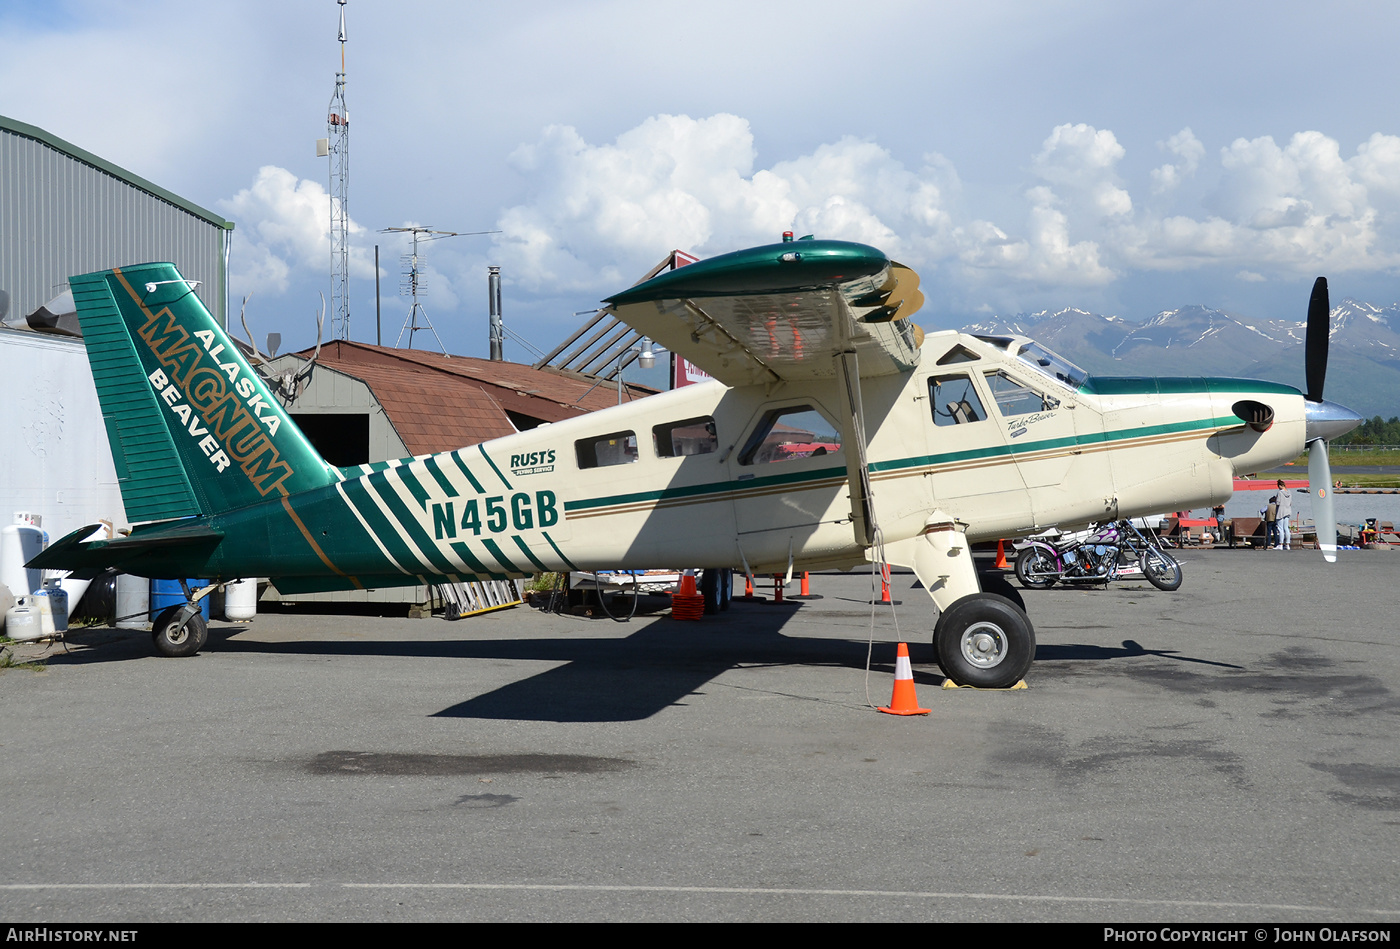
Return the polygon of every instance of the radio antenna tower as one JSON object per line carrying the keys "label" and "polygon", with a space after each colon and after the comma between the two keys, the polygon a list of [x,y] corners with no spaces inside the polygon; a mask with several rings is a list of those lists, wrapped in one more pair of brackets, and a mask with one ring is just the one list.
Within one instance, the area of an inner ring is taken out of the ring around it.
{"label": "radio antenna tower", "polygon": [[348,247],[348,112],[345,99],[345,8],[347,0],[336,0],[340,8],[338,38],[340,45],[341,63],[328,111],[328,137],[330,196],[331,281],[331,338],[349,339]]}
{"label": "radio antenna tower", "polygon": [[[405,331],[409,333],[408,348],[413,349],[413,334],[423,328],[431,332],[444,355],[448,355],[419,298],[425,291],[420,268],[424,258],[420,250],[420,243],[460,236],[471,236],[502,233],[498,230],[475,232],[453,232],[434,230],[426,226],[390,227],[381,229],[381,233],[410,233],[412,237],[412,253],[400,257],[404,269],[401,274],[400,295],[412,297],[412,305],[394,345],[399,348]],[[420,313],[425,325],[420,327],[418,320]]]}

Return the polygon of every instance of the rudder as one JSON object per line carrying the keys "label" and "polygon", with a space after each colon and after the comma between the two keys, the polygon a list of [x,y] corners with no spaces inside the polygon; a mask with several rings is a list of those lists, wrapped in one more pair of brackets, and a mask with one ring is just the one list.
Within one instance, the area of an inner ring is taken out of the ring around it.
{"label": "rudder", "polygon": [[151,263],[70,278],[128,518],[135,522],[215,514],[323,485],[338,480],[172,264]]}

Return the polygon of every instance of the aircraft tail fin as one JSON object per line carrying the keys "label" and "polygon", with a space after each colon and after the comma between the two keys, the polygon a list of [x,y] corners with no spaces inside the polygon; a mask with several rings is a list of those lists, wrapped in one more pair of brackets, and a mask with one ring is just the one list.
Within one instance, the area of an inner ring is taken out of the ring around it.
{"label": "aircraft tail fin", "polygon": [[321,457],[171,263],[150,263],[70,278],[128,519],[137,522],[219,513],[334,482],[335,472]]}

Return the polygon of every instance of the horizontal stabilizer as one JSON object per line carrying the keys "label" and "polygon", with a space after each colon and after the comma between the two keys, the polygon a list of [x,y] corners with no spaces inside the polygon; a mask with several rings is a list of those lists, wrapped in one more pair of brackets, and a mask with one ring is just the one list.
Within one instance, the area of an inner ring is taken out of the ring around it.
{"label": "horizontal stabilizer", "polygon": [[197,524],[190,524],[151,530],[109,540],[83,541],[98,529],[99,525],[89,525],[67,535],[54,543],[25,565],[30,569],[71,570],[76,578],[90,578],[111,569],[146,577],[155,558],[164,559],[172,555],[178,559],[187,558],[193,566],[207,558],[224,538],[224,532]]}

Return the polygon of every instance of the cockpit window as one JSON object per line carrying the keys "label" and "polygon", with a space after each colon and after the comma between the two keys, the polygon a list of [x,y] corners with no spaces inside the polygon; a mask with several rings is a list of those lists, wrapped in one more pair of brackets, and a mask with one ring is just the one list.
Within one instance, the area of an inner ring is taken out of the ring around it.
{"label": "cockpit window", "polygon": [[1076,390],[1084,384],[1088,377],[1088,373],[1068,360],[1035,342],[1029,342],[1021,348],[1017,357],[1028,365],[1069,387]]}
{"label": "cockpit window", "polygon": [[1003,372],[999,371],[986,374],[986,380],[991,390],[998,409],[1004,417],[1051,410],[1059,406],[1058,400],[1040,393],[1017,382]]}
{"label": "cockpit window", "polygon": [[969,376],[961,374],[929,378],[930,398],[934,423],[938,426],[948,426],[980,421],[986,419],[986,412]]}

